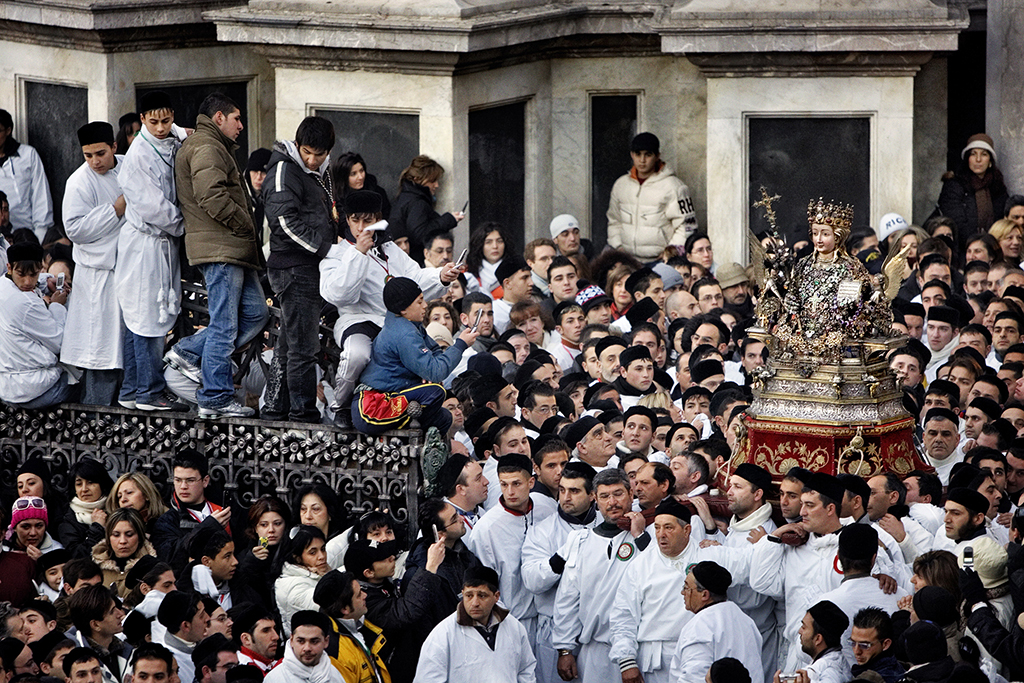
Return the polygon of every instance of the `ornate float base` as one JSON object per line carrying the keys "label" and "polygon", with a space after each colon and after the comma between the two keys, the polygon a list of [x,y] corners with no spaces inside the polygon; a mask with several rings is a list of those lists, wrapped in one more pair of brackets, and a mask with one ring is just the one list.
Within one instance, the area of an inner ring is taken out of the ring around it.
{"label": "ornate float base", "polygon": [[733,467],[745,461],[767,468],[777,483],[794,466],[831,474],[849,473],[867,477],[886,471],[902,476],[915,469],[932,470],[920,457],[914,442],[915,419],[902,406],[902,393],[885,361],[885,352],[901,344],[903,339],[862,341],[847,347],[845,357],[839,363],[829,364],[811,359],[775,360],[761,372],[754,385],[754,400],[745,417],[745,436],[732,461]]}

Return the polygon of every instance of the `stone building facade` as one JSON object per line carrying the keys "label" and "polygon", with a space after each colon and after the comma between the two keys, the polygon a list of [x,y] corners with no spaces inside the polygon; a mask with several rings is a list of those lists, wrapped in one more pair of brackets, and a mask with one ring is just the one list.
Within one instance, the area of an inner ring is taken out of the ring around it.
{"label": "stone building facade", "polygon": [[[628,139],[645,129],[660,135],[663,156],[690,187],[700,223],[713,237],[719,262],[745,259],[745,228],[759,220],[749,206],[760,183],[784,195],[783,227],[794,227],[809,195],[828,194],[857,203],[857,222],[873,223],[890,210],[921,223],[933,209],[942,174],[968,135],[985,126],[996,140],[1000,165],[1010,180],[1024,177],[1024,119],[1021,115],[1021,0],[700,0],[601,1],[587,0],[266,0],[117,0],[10,0],[0,5],[0,106],[15,114],[15,136],[41,149],[56,187],[79,162],[73,131],[86,120],[118,120],[148,88],[170,89],[187,121],[205,92],[220,87],[244,102],[246,150],[292,135],[302,117],[319,112],[336,122],[340,151],[359,150],[386,190],[397,192],[397,175],[416,152],[434,156],[447,170],[438,198],[439,210],[456,210],[469,200],[469,225],[496,219],[512,227],[520,243],[547,234],[552,216],[571,212],[600,246],[610,183],[629,168]],[[965,102],[959,83],[981,88]],[[964,41],[972,36],[977,49],[965,58]],[[463,222],[456,237],[464,245],[469,235]]]}

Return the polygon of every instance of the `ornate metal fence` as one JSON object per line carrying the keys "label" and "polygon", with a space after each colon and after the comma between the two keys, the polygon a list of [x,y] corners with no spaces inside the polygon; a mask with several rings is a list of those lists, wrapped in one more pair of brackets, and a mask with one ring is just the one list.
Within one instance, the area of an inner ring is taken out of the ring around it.
{"label": "ornate metal fence", "polygon": [[67,404],[44,411],[25,411],[0,403],[0,470],[5,491],[11,493],[19,465],[33,455],[47,460],[53,473],[52,488],[65,493],[74,487],[68,476],[70,466],[87,455],[103,463],[114,477],[129,471],[143,471],[167,496],[171,489],[171,462],[177,449],[193,447],[209,457],[212,485],[223,490],[225,502],[246,507],[260,495],[274,494],[290,502],[294,490],[309,482],[323,483],[337,492],[349,517],[377,508],[389,509],[398,522],[405,524],[415,535],[421,438],[419,430],[390,432],[377,438],[325,425],[270,422],[248,419],[201,420],[181,413],[157,413]]}

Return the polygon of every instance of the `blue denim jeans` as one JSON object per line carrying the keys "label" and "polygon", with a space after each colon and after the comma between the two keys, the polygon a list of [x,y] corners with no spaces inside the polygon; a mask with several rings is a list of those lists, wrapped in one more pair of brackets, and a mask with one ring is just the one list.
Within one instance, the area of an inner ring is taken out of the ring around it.
{"label": "blue denim jeans", "polygon": [[142,337],[125,328],[123,350],[124,376],[119,395],[120,400],[133,400],[139,403],[147,404],[159,399],[165,387],[162,370],[162,360],[165,341],[163,337]]}
{"label": "blue denim jeans", "polygon": [[72,393],[72,389],[68,384],[68,372],[63,369],[58,379],[49,389],[47,389],[44,393],[32,400],[22,403],[13,405],[26,409],[37,409],[44,408],[59,404],[68,401]]}
{"label": "blue denim jeans", "polygon": [[266,325],[269,313],[257,270],[225,263],[208,263],[197,266],[202,271],[208,293],[209,325],[194,335],[184,338],[174,348],[189,362],[201,366],[202,386],[197,393],[198,405],[207,408],[221,408],[235,399],[230,356],[236,350],[254,339]]}

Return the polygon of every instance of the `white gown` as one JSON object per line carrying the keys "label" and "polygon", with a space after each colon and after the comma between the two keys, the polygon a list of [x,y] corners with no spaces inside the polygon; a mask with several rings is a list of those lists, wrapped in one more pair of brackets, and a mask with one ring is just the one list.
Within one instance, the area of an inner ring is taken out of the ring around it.
{"label": "white gown", "polygon": [[732,602],[727,601],[706,606],[691,617],[680,633],[673,658],[671,675],[673,683],[704,683],[706,675],[712,664],[719,659],[729,657],[739,660],[751,675],[752,680],[756,680],[757,672],[762,671],[761,654],[762,643],[760,632],[752,620]]}
{"label": "white gown", "polygon": [[457,624],[457,611],[441,622],[432,631],[422,646],[413,683],[532,683],[536,681],[535,669],[536,661],[529,644],[526,629],[509,613],[498,626],[494,650],[490,648],[475,627]]}
{"label": "white gown", "polygon": [[501,602],[527,629],[533,641],[536,631],[535,618],[537,614],[534,594],[523,586],[521,573],[523,544],[530,528],[555,513],[556,505],[551,498],[537,493],[533,493],[529,496],[533,504],[531,510],[526,515],[510,511],[500,502],[485,513],[474,527],[472,536],[463,540],[484,566],[490,567],[498,573],[500,584]]}
{"label": "white gown", "polygon": [[557,654],[551,643],[555,597],[561,576],[552,570],[549,559],[559,551],[571,533],[592,528],[598,516],[590,524],[582,525],[568,521],[557,511],[528,529],[522,551],[521,579],[525,588],[534,593],[537,612],[537,645],[535,649],[537,660],[537,678],[540,683],[559,683],[561,679],[556,672]]}
{"label": "white gown", "polygon": [[841,639],[843,654],[850,668],[856,663],[850,641],[853,619],[860,610],[869,607],[879,607],[891,616],[898,608],[897,604],[899,599],[908,595],[908,592],[898,587],[896,593],[890,595],[882,591],[877,580],[870,576],[844,580],[839,587],[821,596],[819,600],[828,600],[832,602],[844,612],[850,621]]}
{"label": "white gown", "polygon": [[118,154],[116,166],[100,176],[84,162],[67,180],[63,202],[63,215],[65,230],[72,243],[75,262],[74,295],[69,299],[67,325],[71,333],[65,335],[61,350],[61,362],[85,369],[105,370],[122,368],[122,318],[114,284],[118,237],[125,218],[116,216],[113,204],[122,193],[117,177],[123,167],[124,157]]}
{"label": "white gown", "polygon": [[695,616],[686,609],[682,592],[688,567],[704,559],[698,544],[692,537],[683,552],[672,558],[666,556],[657,548],[651,548],[640,554],[636,561],[630,563],[612,610],[611,623],[612,645],[609,657],[616,667],[622,659],[635,659],[646,683],[666,683],[670,680],[671,660],[681,629]]}
{"label": "white gown", "polygon": [[185,134],[175,125],[171,134],[165,140],[155,140],[144,127],[126,154],[118,179],[126,200],[125,224],[119,234],[115,275],[115,286],[125,325],[134,334],[144,337],[162,337],[171,329],[180,310],[181,290],[179,239],[184,230],[183,218],[177,203],[174,169],[175,155]]}
{"label": "white gown", "polygon": [[62,371],[57,363],[66,321],[67,312],[64,306],[56,303],[47,306],[35,291],[23,292],[8,277],[0,277],[0,399],[13,403],[24,403],[39,397],[57,382]]}
{"label": "white gown", "polygon": [[611,610],[620,585],[630,564],[643,552],[658,552],[655,547],[641,551],[629,530],[619,532],[613,537],[602,536],[596,528],[572,533],[558,553],[567,561],[556,594],[552,640],[555,648],[573,650],[579,643],[581,650],[577,663],[583,683],[594,683],[620,680],[619,668],[609,660],[611,641]]}

